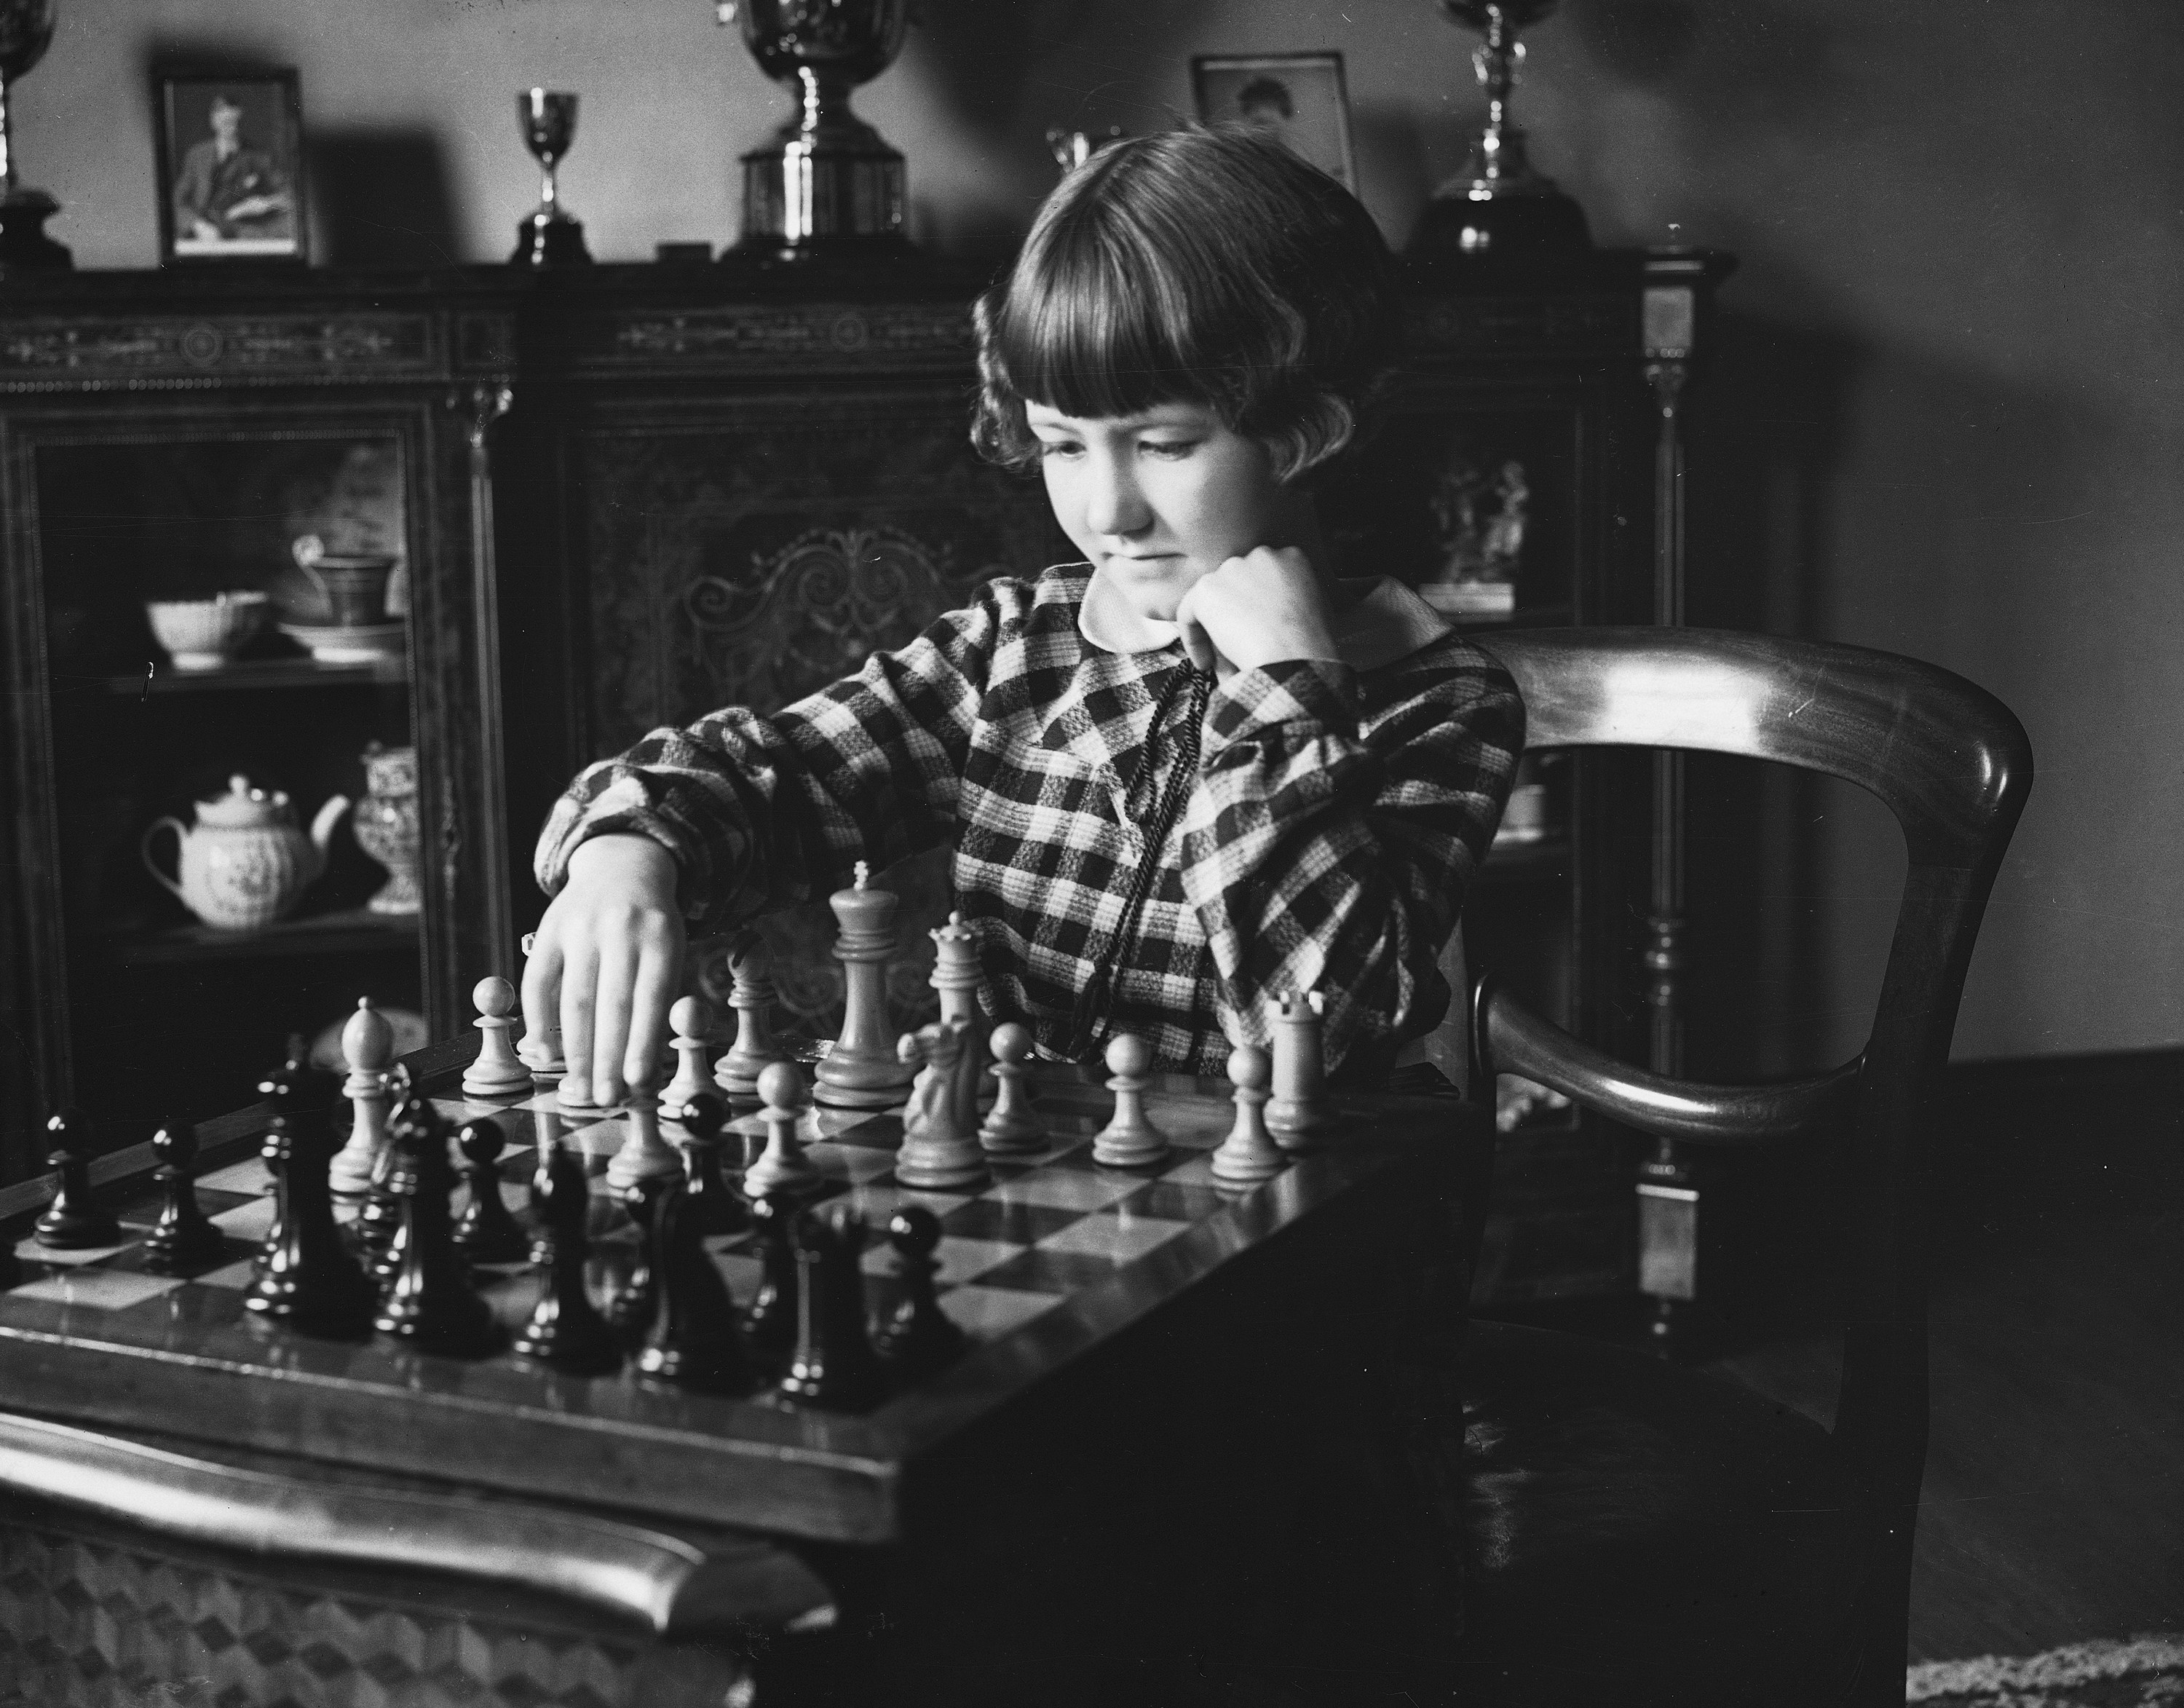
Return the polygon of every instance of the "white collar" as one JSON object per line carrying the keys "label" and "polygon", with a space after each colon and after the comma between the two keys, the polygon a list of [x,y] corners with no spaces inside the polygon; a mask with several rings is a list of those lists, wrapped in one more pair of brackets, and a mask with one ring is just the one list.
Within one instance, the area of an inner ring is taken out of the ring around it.
{"label": "white collar", "polygon": [[[1384,575],[1336,583],[1351,598],[1332,620],[1333,636],[1340,659],[1357,670],[1373,669],[1406,657],[1448,633],[1453,626],[1413,590]],[[1176,627],[1142,616],[1095,569],[1080,605],[1078,624],[1081,635],[1089,645],[1112,653],[1129,654],[1160,650],[1176,642]]]}

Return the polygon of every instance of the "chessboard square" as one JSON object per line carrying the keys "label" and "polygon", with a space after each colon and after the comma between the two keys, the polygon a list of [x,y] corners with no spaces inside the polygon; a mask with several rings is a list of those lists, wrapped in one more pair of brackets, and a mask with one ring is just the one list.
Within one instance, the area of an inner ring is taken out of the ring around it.
{"label": "chessboard square", "polygon": [[1102,1209],[1139,1189],[1138,1181],[1106,1173],[1035,1171],[1027,1175],[1000,1181],[981,1196],[988,1201],[1039,1205],[1053,1208],[1086,1212]]}
{"label": "chessboard square", "polygon": [[201,1190],[209,1189],[235,1193],[246,1197],[261,1197],[271,1191],[274,1184],[270,1172],[262,1159],[254,1157],[202,1175],[197,1182]]}
{"label": "chessboard square", "polygon": [[878,1109],[858,1110],[818,1109],[811,1125],[816,1125],[822,1138],[861,1147],[894,1149],[899,1147],[902,1136],[901,1121],[890,1111]]}
{"label": "chessboard square", "polygon": [[1225,1192],[1212,1186],[1183,1182],[1172,1172],[1162,1179],[1142,1186],[1119,1202],[1117,1208],[1125,1218],[1141,1217],[1188,1223],[1201,1220],[1225,1208],[1232,1200],[1232,1192]]}
{"label": "chessboard square", "polygon": [[921,1207],[939,1219],[972,1200],[964,1194],[911,1189],[893,1182],[861,1184],[853,1187],[844,1198],[877,1236],[883,1235],[889,1221],[898,1210],[906,1207]]}
{"label": "chessboard square", "polygon": [[[255,1253],[252,1243],[226,1236],[221,1241],[222,1249],[209,1259],[181,1266],[176,1273],[181,1279],[196,1279],[207,1270],[219,1268],[240,1259],[247,1261]],[[145,1264],[146,1248],[141,1242],[124,1249],[109,1266],[113,1272],[153,1273]]]}
{"label": "chessboard square", "polygon": [[956,1287],[942,1294],[939,1301],[944,1312],[977,1341],[990,1341],[1001,1337],[1049,1311],[1062,1301],[1058,1295],[1033,1291],[1009,1291],[983,1286]]}
{"label": "chessboard square", "polygon": [[1095,1287],[1113,1279],[1117,1265],[1102,1255],[1041,1248],[1020,1252],[1006,1262],[982,1273],[977,1279],[981,1287],[1065,1294]]}
{"label": "chessboard square", "polygon": [[48,1300],[68,1307],[112,1311],[123,1309],[187,1284],[183,1278],[101,1270],[86,1272],[57,1274],[14,1289],[16,1297]]}
{"label": "chessboard square", "polygon": [[[943,1236],[933,1253],[939,1264],[935,1277],[941,1285],[956,1286],[974,1281],[1019,1254],[1023,1248],[1011,1242]],[[887,1269],[892,1273],[894,1267],[894,1253],[891,1250],[873,1253],[887,1258]]]}
{"label": "chessboard square", "polygon": [[805,1153],[809,1160],[827,1177],[861,1185],[890,1175],[897,1158],[894,1151],[861,1149],[833,1141],[808,1146]]}
{"label": "chessboard square", "polygon": [[1047,1169],[1093,1172],[1103,1168],[1094,1159],[1090,1140],[1080,1140],[1062,1149],[1053,1151],[1043,1157],[1028,1159],[1034,1167]]}
{"label": "chessboard square", "polygon": [[1185,1186],[1212,1187],[1217,1179],[1212,1171],[1212,1153],[1200,1153],[1190,1155],[1187,1160],[1164,1171],[1162,1177],[1162,1183]]}
{"label": "chessboard square", "polygon": [[27,1236],[19,1242],[15,1248],[19,1259],[40,1264],[72,1268],[103,1263],[125,1249],[131,1242],[121,1241],[109,1245],[75,1249],[58,1249],[43,1246],[33,1237]]}
{"label": "chessboard square", "polygon": [[211,1217],[211,1220],[231,1237],[261,1242],[270,1235],[278,1207],[273,1199],[260,1198]]}
{"label": "chessboard square", "polygon": [[982,1197],[956,1208],[939,1219],[943,1234],[963,1239],[1002,1241],[1018,1246],[1033,1246],[1078,1220],[1083,1213],[1032,1204],[997,1202]]}
{"label": "chessboard square", "polygon": [[1218,1146],[1234,1124],[1234,1108],[1223,1101],[1198,1095],[1156,1092],[1147,1099],[1147,1115],[1152,1125],[1178,1147],[1192,1149],[1211,1149]]}
{"label": "chessboard square", "polygon": [[244,1259],[194,1277],[198,1283],[204,1286],[239,1290],[248,1287],[254,1277],[254,1261],[249,1259]]}
{"label": "chessboard square", "polygon": [[208,1216],[240,1207],[262,1194],[208,1187],[200,1181],[197,1190],[197,1200],[201,1211]]}
{"label": "chessboard square", "polygon": [[1187,1230],[1188,1223],[1121,1214],[1104,1214],[1088,1217],[1041,1242],[1037,1250],[1096,1256],[1116,1266],[1133,1262]]}
{"label": "chessboard square", "polygon": [[710,1255],[713,1264],[728,1287],[731,1295],[739,1307],[746,1307],[755,1295],[763,1275],[763,1262],[757,1258],[731,1252],[715,1252]]}

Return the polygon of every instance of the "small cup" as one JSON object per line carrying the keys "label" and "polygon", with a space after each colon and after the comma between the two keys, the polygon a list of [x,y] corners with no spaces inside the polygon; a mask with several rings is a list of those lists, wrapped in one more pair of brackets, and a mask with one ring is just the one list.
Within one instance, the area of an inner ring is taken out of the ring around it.
{"label": "small cup", "polygon": [[387,581],[396,564],[392,557],[324,554],[304,568],[326,596],[332,625],[354,628],[385,622]]}
{"label": "small cup", "polygon": [[145,611],[155,638],[169,652],[175,669],[185,672],[219,669],[254,635],[267,611],[267,595],[260,591],[245,589],[223,592],[209,600],[146,602]]}

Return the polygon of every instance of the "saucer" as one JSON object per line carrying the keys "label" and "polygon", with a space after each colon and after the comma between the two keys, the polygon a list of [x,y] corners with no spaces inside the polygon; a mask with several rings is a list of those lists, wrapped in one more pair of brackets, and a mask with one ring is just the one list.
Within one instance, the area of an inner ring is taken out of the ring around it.
{"label": "saucer", "polygon": [[366,662],[401,656],[406,646],[406,623],[397,621],[350,627],[284,622],[276,625],[280,632],[304,646],[315,661],[331,663]]}

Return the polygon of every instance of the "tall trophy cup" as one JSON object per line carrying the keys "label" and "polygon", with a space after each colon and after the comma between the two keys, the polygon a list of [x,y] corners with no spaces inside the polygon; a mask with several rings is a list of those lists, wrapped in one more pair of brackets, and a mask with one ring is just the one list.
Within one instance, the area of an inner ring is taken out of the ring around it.
{"label": "tall trophy cup", "polygon": [[48,47],[57,24],[57,0],[0,0],[0,278],[25,271],[70,268],[73,263],[70,249],[44,234],[43,222],[59,209],[59,203],[46,191],[25,186],[20,181],[11,133],[14,84],[39,62]]}
{"label": "tall trophy cup", "polygon": [[906,27],[910,0],[722,0],[721,22],[738,21],[744,42],[769,78],[794,86],[796,109],[768,144],[744,155],[744,212],[741,242],[728,253],[743,259],[794,260],[908,250],[904,232],[906,194],[905,159],[850,110],[850,91],[882,72],[898,54]]}
{"label": "tall trophy cup", "polygon": [[519,124],[527,147],[543,169],[540,203],[536,211],[518,222],[518,243],[511,260],[515,265],[537,267],[589,263],[592,260],[583,241],[582,224],[566,211],[559,198],[556,170],[572,144],[578,106],[577,94],[533,87],[517,95]]}
{"label": "tall trophy cup", "polygon": [[1528,162],[1524,132],[1509,121],[1507,107],[1525,53],[1518,32],[1551,13],[1556,0],[1440,0],[1450,21],[1481,31],[1485,39],[1473,53],[1474,66],[1489,101],[1487,124],[1474,141],[1465,168],[1436,191],[1414,229],[1407,253],[1416,257],[1456,255],[1506,260],[1564,254],[1590,248],[1589,229],[1580,205]]}

